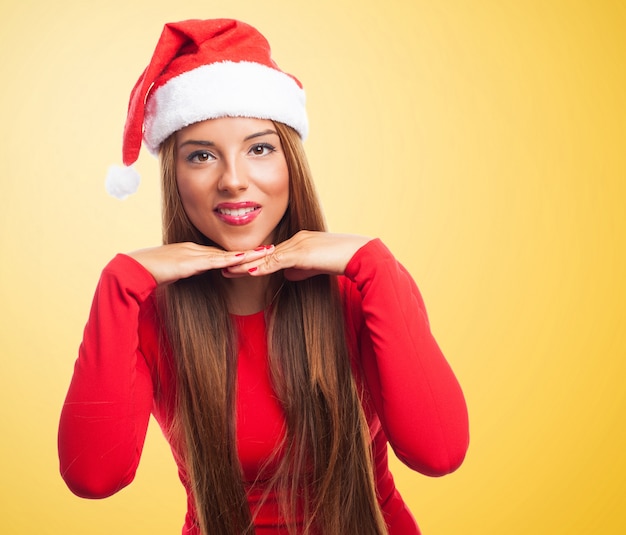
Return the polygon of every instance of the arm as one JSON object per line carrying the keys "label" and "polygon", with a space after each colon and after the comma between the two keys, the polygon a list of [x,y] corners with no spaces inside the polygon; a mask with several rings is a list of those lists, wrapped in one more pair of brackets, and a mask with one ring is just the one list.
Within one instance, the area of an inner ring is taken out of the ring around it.
{"label": "arm", "polygon": [[431,333],[423,301],[413,280],[380,241],[360,236],[308,231],[301,231],[279,244],[263,258],[245,261],[224,270],[227,277],[264,276],[283,269],[286,279],[299,280],[319,274],[344,275],[354,283],[355,301],[362,310],[365,326],[361,331],[361,358],[368,387],[386,435],[399,458],[413,469],[429,475],[442,475],[456,469],[463,460],[468,444],[468,430],[467,411],[462,390]]}
{"label": "arm", "polygon": [[102,498],[115,493],[133,480],[142,450],[152,405],[152,382],[147,364],[139,350],[138,321],[140,306],[156,287],[155,279],[129,256],[118,255],[104,269],[96,291],[71,383],[62,411],[59,428],[58,444],[61,474],[71,490],[81,497]]}
{"label": "arm", "polygon": [[359,250],[348,263],[345,274],[355,284],[356,300],[361,302],[364,325],[361,335],[361,360],[369,391],[387,437],[397,456],[411,468],[427,475],[438,476],[455,470],[462,462],[468,446],[468,417],[463,392],[431,333],[423,300],[412,278],[379,240],[373,240]]}
{"label": "arm", "polygon": [[96,291],[72,380],[61,415],[58,441],[61,474],[72,491],[81,497],[102,498],[115,493],[133,480],[141,454],[153,401],[153,387],[150,370],[139,345],[139,317],[141,306],[159,284],[166,284],[211,269],[221,269],[241,262],[263,258],[274,247],[263,247],[252,251],[230,252],[191,243],[177,243],[116,256],[104,269]]}

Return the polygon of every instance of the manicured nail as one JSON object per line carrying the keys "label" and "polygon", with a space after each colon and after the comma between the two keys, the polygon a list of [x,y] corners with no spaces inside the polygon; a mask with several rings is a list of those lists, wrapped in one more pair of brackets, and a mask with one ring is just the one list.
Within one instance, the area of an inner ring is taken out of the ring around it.
{"label": "manicured nail", "polygon": [[263,245],[261,246],[260,246],[254,249],[254,251],[262,251],[266,249],[268,247],[264,245]]}
{"label": "manicured nail", "polygon": [[243,252],[239,253],[238,253],[234,256],[238,257],[241,257],[245,255],[245,253]]}
{"label": "manicured nail", "polygon": [[249,269],[248,268],[248,273],[252,273],[258,270],[258,267],[253,267]]}

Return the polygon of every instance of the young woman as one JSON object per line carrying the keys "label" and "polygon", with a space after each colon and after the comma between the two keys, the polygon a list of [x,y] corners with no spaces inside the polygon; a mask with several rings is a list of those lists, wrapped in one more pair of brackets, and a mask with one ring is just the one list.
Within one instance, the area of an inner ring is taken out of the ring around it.
{"label": "young woman", "polygon": [[183,534],[412,535],[420,531],[398,493],[387,465],[387,443],[410,468],[436,477],[459,467],[468,446],[467,413],[462,391],[430,331],[424,304],[415,283],[379,239],[327,233],[301,143],[308,130],[301,84],[272,63],[266,40],[251,26],[232,20],[191,21],[166,25],[152,59],[132,92],[124,139],[124,162],[131,165],[137,158],[142,138],[149,150],[160,155],[163,193],[163,246],[118,255],[103,269],[58,429],[61,475],[76,495],[92,498],[108,497],[133,481],[151,413],[155,416],[170,444],[189,498]]}

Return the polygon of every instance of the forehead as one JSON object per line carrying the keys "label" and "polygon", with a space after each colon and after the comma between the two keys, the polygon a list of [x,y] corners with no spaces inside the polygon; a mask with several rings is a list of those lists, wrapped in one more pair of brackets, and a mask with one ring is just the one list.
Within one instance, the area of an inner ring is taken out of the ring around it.
{"label": "forehead", "polygon": [[179,142],[191,139],[199,139],[215,141],[224,140],[242,141],[251,135],[265,132],[268,134],[277,133],[272,121],[264,119],[240,117],[222,117],[220,118],[210,119],[192,124],[179,130],[176,135]]}

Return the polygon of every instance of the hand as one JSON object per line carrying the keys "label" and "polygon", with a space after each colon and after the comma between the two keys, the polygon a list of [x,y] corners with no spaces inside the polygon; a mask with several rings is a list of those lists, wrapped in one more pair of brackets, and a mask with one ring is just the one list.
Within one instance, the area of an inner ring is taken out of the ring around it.
{"label": "hand", "polygon": [[225,251],[215,247],[205,246],[190,242],[165,245],[136,251],[128,254],[150,272],[158,284],[166,284],[214,269],[224,269],[244,263],[259,261],[274,250],[274,245],[262,246],[254,250],[242,251],[237,252]]}
{"label": "hand", "polygon": [[248,258],[244,261],[230,266],[223,270],[224,276],[230,278],[246,276],[261,276],[284,270],[285,279],[298,281],[320,274],[343,275],[348,263],[355,253],[372,238],[362,236],[311,231],[300,231],[291,238],[271,249],[267,250],[266,254],[259,258]]}

